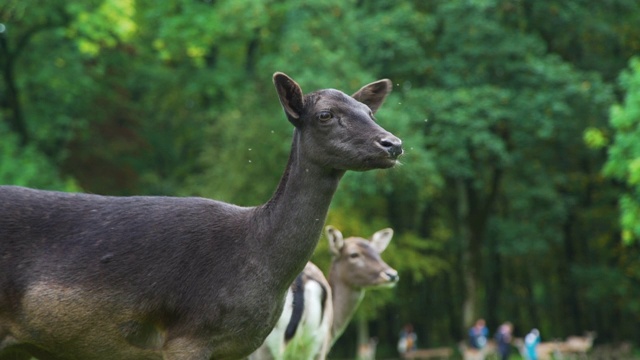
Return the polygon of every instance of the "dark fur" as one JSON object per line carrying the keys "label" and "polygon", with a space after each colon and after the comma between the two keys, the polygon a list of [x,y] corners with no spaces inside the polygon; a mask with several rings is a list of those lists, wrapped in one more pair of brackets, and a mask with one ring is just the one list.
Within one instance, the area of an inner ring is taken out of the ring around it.
{"label": "dark fur", "polygon": [[322,295],[320,303],[322,306],[322,310],[320,317],[324,317],[325,307],[327,303],[328,290],[325,286],[323,281],[319,281],[303,271],[302,273],[297,276],[290,288],[293,294],[292,311],[289,323],[287,325],[284,335],[284,340],[288,341],[295,336],[296,332],[299,327],[304,312],[305,304],[305,284],[310,281],[316,282],[322,290]]}
{"label": "dark fur", "polygon": [[[287,288],[305,265],[317,243],[332,196],[345,170],[364,170],[394,166],[401,142],[373,122],[369,109],[379,107],[391,86],[387,79],[365,87],[351,98],[334,90],[323,90],[305,96],[295,82],[284,74],[276,73],[274,82],[287,117],[296,126],[288,165],[272,199],[262,206],[246,208],[201,198],[145,197],[116,197],[43,191],[11,186],[0,186],[0,359],[6,359],[9,353],[31,353],[43,359],[134,359],[197,360],[242,358],[258,348],[279,317]],[[318,113],[326,110],[336,114],[330,121],[319,122]]]}
{"label": "dark fur", "polygon": [[304,289],[303,284],[302,274],[300,274],[291,286],[293,295],[292,312],[290,320],[286,328],[285,333],[285,342],[292,338],[295,334],[302,317],[305,303]]}

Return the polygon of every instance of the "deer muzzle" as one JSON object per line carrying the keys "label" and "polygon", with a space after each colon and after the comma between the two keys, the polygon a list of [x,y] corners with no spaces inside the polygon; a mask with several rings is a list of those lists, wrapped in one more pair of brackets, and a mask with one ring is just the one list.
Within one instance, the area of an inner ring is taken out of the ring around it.
{"label": "deer muzzle", "polygon": [[378,141],[381,147],[386,150],[390,157],[395,160],[403,153],[402,141],[396,137],[392,135],[383,138]]}

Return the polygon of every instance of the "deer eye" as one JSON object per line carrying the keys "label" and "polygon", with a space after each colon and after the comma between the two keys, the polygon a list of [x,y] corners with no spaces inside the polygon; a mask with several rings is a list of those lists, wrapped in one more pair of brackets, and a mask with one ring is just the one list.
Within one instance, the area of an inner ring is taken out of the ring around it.
{"label": "deer eye", "polygon": [[349,254],[349,257],[353,259],[356,258],[358,258],[360,256],[359,253],[353,253]]}
{"label": "deer eye", "polygon": [[331,120],[329,119],[333,118],[333,114],[331,112],[327,111],[323,111],[319,113],[317,117],[318,117],[319,120],[324,121]]}

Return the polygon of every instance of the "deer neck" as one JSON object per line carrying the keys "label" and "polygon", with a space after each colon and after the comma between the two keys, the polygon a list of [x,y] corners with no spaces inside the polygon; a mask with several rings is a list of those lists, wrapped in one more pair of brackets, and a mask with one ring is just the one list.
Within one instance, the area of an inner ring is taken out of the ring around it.
{"label": "deer neck", "polygon": [[344,331],[364,297],[365,290],[361,288],[353,288],[340,279],[339,274],[334,264],[331,268],[328,281],[332,290],[332,303],[334,312],[334,316],[332,328],[332,343],[335,342]]}
{"label": "deer neck", "polygon": [[300,140],[299,130],[295,130],[290,156],[286,169],[274,194],[269,201],[258,209],[257,217],[263,234],[260,249],[260,254],[265,260],[275,262],[269,267],[274,273],[273,279],[277,281],[283,280],[281,287],[285,290],[303,268],[315,249],[321,234],[330,204],[344,171],[338,171],[321,167],[313,163],[306,158],[299,146]]}

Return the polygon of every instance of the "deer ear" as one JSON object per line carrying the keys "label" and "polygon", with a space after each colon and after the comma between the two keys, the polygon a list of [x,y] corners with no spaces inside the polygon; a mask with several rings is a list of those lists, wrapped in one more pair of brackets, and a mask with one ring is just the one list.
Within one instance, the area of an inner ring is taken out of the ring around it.
{"label": "deer ear", "polygon": [[285,74],[277,71],[273,76],[273,81],[281,104],[290,122],[296,127],[300,122],[298,120],[301,116],[302,112],[304,108],[303,93],[299,85],[295,81]]}
{"label": "deer ear", "polygon": [[386,228],[375,233],[372,238],[371,242],[371,246],[379,253],[381,253],[385,250],[393,236],[394,233],[392,228]]}
{"label": "deer ear", "polygon": [[332,226],[327,226],[325,229],[326,235],[329,241],[329,246],[331,253],[335,255],[335,256],[339,256],[343,247],[344,247],[344,242],[342,233],[337,229]]}
{"label": "deer ear", "polygon": [[392,89],[392,82],[388,79],[384,79],[368,84],[363,87],[351,96],[358,101],[363,103],[369,107],[374,114],[383,103],[385,99]]}

